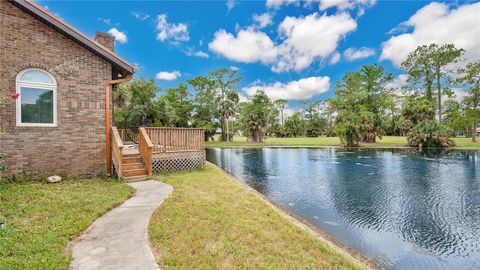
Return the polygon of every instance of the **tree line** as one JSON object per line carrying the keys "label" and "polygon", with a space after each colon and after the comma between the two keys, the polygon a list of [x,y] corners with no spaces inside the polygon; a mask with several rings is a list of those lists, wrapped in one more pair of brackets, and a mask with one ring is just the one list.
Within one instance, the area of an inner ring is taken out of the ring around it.
{"label": "tree line", "polygon": [[[284,99],[272,100],[260,89],[246,101],[240,102],[238,92],[241,79],[236,70],[222,68],[186,81],[160,95],[160,90],[153,79],[148,80],[141,78],[117,87],[114,94],[114,103],[116,104],[115,121],[118,126],[140,126],[197,127],[206,128],[205,140],[213,140],[217,129],[221,134],[219,140],[230,142],[235,134],[241,134],[254,142],[262,142],[266,136],[289,137],[297,137],[338,136],[346,146],[355,146],[362,142],[373,142],[385,135],[407,136],[410,146],[431,147],[453,146],[452,136],[460,135],[471,136],[474,143],[478,134],[476,130],[480,116],[480,61],[466,63],[463,57],[464,51],[451,44],[441,45],[431,44],[417,47],[401,65],[407,76],[406,84],[400,88],[394,85],[394,76],[378,64],[365,65],[356,71],[348,72],[335,84],[335,97],[324,101],[304,101],[290,114],[289,101]],[[461,99],[455,96],[455,89],[464,89],[466,94]]]}

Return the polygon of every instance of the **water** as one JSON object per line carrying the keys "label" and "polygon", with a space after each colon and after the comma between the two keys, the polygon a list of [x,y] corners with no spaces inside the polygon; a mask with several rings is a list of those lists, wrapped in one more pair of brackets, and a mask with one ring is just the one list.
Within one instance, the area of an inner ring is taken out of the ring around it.
{"label": "water", "polygon": [[349,151],[338,149],[312,149],[264,148],[260,149],[207,149],[207,159],[279,204],[307,220],[340,241],[357,250],[380,266],[387,269],[480,269],[480,151],[452,151],[437,153],[420,153],[410,150],[365,150]]}

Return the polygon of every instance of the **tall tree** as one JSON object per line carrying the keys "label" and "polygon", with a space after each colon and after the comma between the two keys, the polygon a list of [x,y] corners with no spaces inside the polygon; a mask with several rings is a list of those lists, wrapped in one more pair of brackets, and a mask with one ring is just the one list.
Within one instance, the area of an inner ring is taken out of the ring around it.
{"label": "tall tree", "polygon": [[450,99],[445,101],[444,106],[445,107],[444,114],[444,124],[448,127],[455,131],[465,131],[465,129],[468,125],[466,119],[463,106],[457,101],[453,99]]}
{"label": "tall tree", "polygon": [[213,136],[218,126],[218,121],[216,121],[216,111],[218,106],[217,103],[215,87],[215,82],[207,77],[200,76],[193,79],[187,81],[189,85],[193,88],[195,95],[193,100],[194,114],[193,122],[194,126],[204,128],[205,130],[205,141],[208,141],[209,139],[213,140]]}
{"label": "tall tree", "polygon": [[120,91],[128,93],[128,99],[123,107],[116,108],[115,112],[114,121],[117,126],[123,126],[126,115],[131,112],[136,112],[130,115],[130,123],[126,124],[133,127],[138,125],[145,126],[153,123],[156,118],[155,98],[160,89],[156,84],[154,78],[147,80],[143,77],[139,78],[123,84],[119,87]]}
{"label": "tall tree", "polygon": [[467,63],[466,67],[459,69],[460,76],[455,80],[459,83],[466,84],[469,89],[469,95],[464,98],[464,102],[466,106],[466,114],[467,118],[471,120],[472,132],[472,142],[477,142],[477,127],[480,117],[480,61]]}
{"label": "tall tree", "polygon": [[272,102],[265,93],[265,91],[257,90],[256,94],[251,97],[249,101],[243,102],[240,105],[240,120],[244,128],[243,128],[248,138],[255,142],[263,142],[265,134],[265,130],[268,124],[272,123],[273,119],[277,118],[277,112]]}
{"label": "tall tree", "polygon": [[237,71],[238,70],[234,70],[225,68],[222,68],[208,73],[208,77],[215,82],[215,86],[217,90],[218,107],[218,113],[220,118],[221,126],[221,132],[222,130],[221,139],[223,141],[230,141],[231,139],[227,131],[228,127],[228,119],[233,115],[232,111],[235,107],[238,102],[238,94],[235,95],[233,92],[238,88],[238,85],[242,78],[238,76]]}
{"label": "tall tree", "polygon": [[186,127],[190,126],[192,113],[192,105],[189,99],[189,95],[186,84],[180,83],[178,87],[169,88],[166,93],[162,98],[167,100],[169,105],[173,108],[175,116],[175,127]]}
{"label": "tall tree", "polygon": [[373,122],[367,123],[370,127],[364,138],[364,141],[369,142],[375,142],[377,137],[379,137],[384,134],[385,125],[384,124],[388,111],[391,109],[393,101],[393,89],[386,87],[387,83],[391,82],[393,78],[392,74],[385,72],[383,67],[376,64],[374,65],[364,65],[359,72],[359,76],[363,97],[361,101],[367,111],[368,111],[374,115]]}
{"label": "tall tree", "polygon": [[335,122],[335,131],[345,145],[349,147],[353,146],[357,146],[360,141],[362,141],[368,131],[372,129],[372,125],[368,123],[373,123],[375,117],[374,113],[368,111],[367,107],[362,103],[365,95],[364,94],[362,84],[362,78],[359,72],[349,72],[344,75],[341,81],[338,81],[335,88],[335,93],[336,97],[330,101],[337,114]]}
{"label": "tall tree", "polygon": [[321,111],[322,101],[315,101],[306,103],[305,114],[305,135],[308,137],[317,137],[322,134],[327,125],[327,120],[321,116]]}
{"label": "tall tree", "polygon": [[291,136],[296,137],[304,135],[304,121],[300,112],[296,111],[290,117],[286,118],[285,123],[285,128],[287,135],[287,136]]}
{"label": "tall tree", "polygon": [[442,118],[443,114],[442,107],[442,97],[445,95],[451,95],[451,91],[444,84],[449,81],[450,73],[451,72],[448,68],[452,63],[456,62],[458,58],[462,55],[464,49],[458,49],[452,44],[439,45],[435,44],[418,46],[415,51],[411,52],[408,56],[406,60],[402,63],[402,67],[407,70],[409,77],[409,81],[415,84],[421,83],[425,90],[426,96],[434,104],[433,92],[436,92],[436,109],[439,123],[442,123]]}
{"label": "tall tree", "polygon": [[279,99],[274,101],[274,106],[279,110],[280,114],[281,125],[284,125],[284,112],[288,105],[288,100],[284,99]]}

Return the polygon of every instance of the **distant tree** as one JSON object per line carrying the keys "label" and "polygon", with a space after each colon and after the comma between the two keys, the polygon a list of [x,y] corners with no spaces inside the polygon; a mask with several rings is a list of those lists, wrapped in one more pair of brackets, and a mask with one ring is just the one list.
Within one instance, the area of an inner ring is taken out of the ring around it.
{"label": "distant tree", "polygon": [[228,120],[234,113],[235,108],[239,101],[238,94],[235,90],[237,89],[238,85],[242,78],[238,76],[237,71],[238,70],[234,70],[225,68],[222,68],[208,73],[208,77],[215,82],[215,87],[217,90],[217,95],[218,113],[220,120],[222,133],[221,138],[222,141],[231,141],[232,138],[229,133]]}
{"label": "distant tree", "polygon": [[426,120],[419,123],[410,130],[407,136],[408,145],[421,148],[440,148],[453,146],[456,144],[450,139],[450,135],[452,132],[452,130],[434,120]]}
{"label": "distant tree", "polygon": [[226,98],[220,101],[222,109],[222,116],[225,122],[224,128],[225,126],[226,141],[232,141],[233,139],[233,131],[234,129],[230,127],[229,122],[230,118],[231,118],[236,114],[239,101],[239,96],[237,92],[232,90],[230,90],[226,92]]}
{"label": "distant tree", "polygon": [[215,87],[215,82],[207,77],[200,76],[193,79],[187,81],[189,85],[193,88],[195,95],[193,102],[194,115],[193,116],[193,122],[194,126],[206,129],[205,130],[205,141],[208,141],[210,138],[213,142],[215,132],[219,125],[219,124],[216,118],[218,105],[217,103]]}
{"label": "distant tree", "polygon": [[257,90],[256,94],[251,97],[248,101],[240,103],[240,120],[244,128],[245,135],[254,142],[263,142],[265,134],[265,130],[268,125],[273,122],[277,115],[277,112],[272,102],[265,93],[265,91]]}
{"label": "distant tree", "polygon": [[301,113],[297,111],[298,112],[295,112],[289,117],[285,120],[284,129],[285,127],[285,135],[287,136],[291,136],[296,137],[304,135],[304,122],[302,118]]}
{"label": "distant tree", "polygon": [[308,137],[317,137],[321,135],[325,130],[327,125],[327,121],[322,115],[320,109],[322,102],[320,101],[313,101],[315,102],[310,102],[306,105],[304,121],[305,123],[305,135]]}
{"label": "distant tree", "polygon": [[401,112],[401,120],[405,126],[408,120],[411,125],[407,130],[414,126],[420,122],[434,118],[435,112],[434,108],[432,106],[431,102],[428,98],[417,93],[413,93],[404,97]]}
{"label": "distant tree", "polygon": [[121,108],[119,109],[126,107],[130,99],[131,93],[131,85],[128,83],[122,83],[114,88],[113,95],[113,102],[116,108]]}
{"label": "distant tree", "polygon": [[472,130],[472,142],[477,142],[477,127],[480,117],[480,61],[467,63],[466,67],[459,69],[460,77],[456,78],[456,82],[465,84],[469,89],[469,95],[464,98],[464,102],[466,106],[466,116],[469,121],[470,119]]}
{"label": "distant tree", "polygon": [[274,101],[274,105],[278,110],[280,113],[281,126],[282,125],[284,125],[284,112],[288,105],[288,100],[284,99],[279,99]]}
{"label": "distant tree", "polygon": [[453,99],[450,99],[445,101],[444,106],[445,110],[444,111],[444,124],[451,129],[455,131],[465,131],[465,130],[468,126],[467,120],[464,113],[464,109],[461,104],[457,101]]}
{"label": "distant tree", "polygon": [[376,64],[374,65],[363,65],[359,72],[358,71],[361,88],[361,94],[363,97],[361,102],[367,111],[373,114],[373,118],[368,117],[364,120],[374,120],[366,123],[370,128],[365,135],[364,141],[369,142],[375,142],[377,137],[381,137],[385,131],[385,120],[389,111],[393,106],[392,105],[394,100],[393,89],[386,87],[387,83],[391,82],[393,78],[392,74],[385,72],[383,67]]}
{"label": "distant tree", "polygon": [[[464,50],[462,49],[458,49],[452,44],[439,45],[435,44],[418,46],[416,50],[410,53],[407,58],[402,64],[402,67],[407,70],[407,74],[409,75],[409,82],[415,85],[420,84],[425,91],[427,99],[431,101],[433,106],[436,108],[439,123],[442,123],[442,118],[443,114],[442,107],[442,96],[446,95],[451,96],[451,90],[444,84],[449,81],[450,74],[451,72],[447,68],[458,59],[462,54]],[[433,95],[435,91],[437,101],[435,106]]]}
{"label": "distant tree", "polygon": [[361,75],[357,72],[349,72],[344,75],[341,81],[338,81],[335,88],[335,93],[336,97],[330,101],[337,114],[335,122],[335,131],[345,145],[349,147],[358,145],[360,141],[362,141],[367,132],[373,128],[373,124],[375,121],[375,114],[367,110],[367,107],[362,104],[363,98],[362,80]]}
{"label": "distant tree", "polygon": [[189,127],[191,122],[192,110],[192,103],[191,103],[186,85],[181,82],[178,87],[174,87],[167,90],[166,94],[161,97],[161,98],[166,100],[173,110],[175,115],[175,127]]}
{"label": "distant tree", "polygon": [[[115,108],[114,122],[118,126],[123,128],[125,117],[128,113],[133,111],[138,112],[129,116],[130,123],[126,123],[130,126],[136,126],[138,125],[147,126],[153,123],[157,117],[156,112],[155,99],[157,94],[160,89],[156,84],[154,78],[147,80],[143,77],[139,78],[123,84],[118,89],[124,93],[128,93],[128,98],[124,106]],[[124,98],[120,98],[116,101],[123,103]],[[134,110],[134,108],[142,108],[139,110]]]}

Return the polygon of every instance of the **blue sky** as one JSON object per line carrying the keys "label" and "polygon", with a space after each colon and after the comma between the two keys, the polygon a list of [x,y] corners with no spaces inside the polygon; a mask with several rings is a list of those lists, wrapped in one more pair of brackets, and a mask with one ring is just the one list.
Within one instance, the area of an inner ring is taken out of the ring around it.
{"label": "blue sky", "polygon": [[273,98],[286,98],[292,100],[291,105],[295,106],[299,100],[321,100],[332,97],[335,83],[345,72],[357,70],[363,64],[379,63],[397,76],[394,85],[401,85],[405,79],[404,73],[398,66],[410,49],[425,43],[453,43],[467,50],[466,60],[478,59],[480,55],[480,2],[381,1],[369,0],[312,0],[307,2],[294,0],[280,1],[231,1],[193,1],[36,1],[91,37],[96,31],[109,32],[116,36],[116,53],[139,67],[137,76],[156,77],[158,85],[164,90],[188,79],[221,67],[235,67],[244,79],[239,90],[242,97],[249,97],[257,87],[267,89],[267,94]]}

